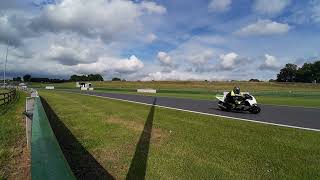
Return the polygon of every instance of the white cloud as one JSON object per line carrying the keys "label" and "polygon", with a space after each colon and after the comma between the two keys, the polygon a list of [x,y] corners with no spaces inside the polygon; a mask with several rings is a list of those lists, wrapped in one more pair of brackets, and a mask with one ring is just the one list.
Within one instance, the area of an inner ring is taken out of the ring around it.
{"label": "white cloud", "polygon": [[89,37],[97,37],[106,40],[125,39],[143,30],[140,18],[142,16],[146,13],[151,14],[162,14],[166,12],[165,8],[153,2],[149,2],[135,3],[131,1],[119,0],[112,0],[108,1],[102,0],[63,0],[56,4],[51,4],[44,7],[40,16],[32,20],[32,27],[37,31],[46,30],[54,32],[67,31],[73,31]]}
{"label": "white cloud", "polygon": [[255,11],[261,14],[271,15],[275,15],[281,13],[291,2],[291,0],[256,0],[253,7]]}
{"label": "white cloud", "polygon": [[195,64],[203,64],[207,62],[209,60],[213,58],[214,54],[214,52],[210,49],[204,49],[201,51],[196,53],[192,53],[188,54],[189,55],[185,58],[189,61]]}
{"label": "white cloud", "polygon": [[311,18],[314,22],[319,23],[320,21],[320,0],[314,0],[316,1],[312,1],[311,4],[311,14],[312,12]]}
{"label": "white cloud", "polygon": [[221,80],[226,78],[222,75],[215,74],[201,73],[196,73],[178,70],[172,70],[174,71],[166,72],[160,72],[160,71],[149,73],[146,77],[142,78],[143,81],[158,80],[156,81],[167,80],[209,80]]}
{"label": "white cloud", "polygon": [[157,54],[158,59],[161,63],[161,64],[170,66],[171,64],[172,66],[172,61],[170,56],[165,52],[160,51],[159,53],[158,51],[158,56]]}
{"label": "white cloud", "polygon": [[[10,43],[18,47],[10,51],[10,61],[8,64],[8,71],[18,73],[44,74],[44,76],[67,77],[72,74],[77,73],[100,73],[103,75],[110,75],[113,73],[117,73],[131,74],[140,72],[144,67],[144,62],[133,55],[127,58],[121,58],[122,50],[137,42],[150,43],[156,40],[157,36],[149,31],[153,30],[149,27],[144,27],[147,22],[143,16],[150,18],[166,13],[166,8],[153,2],[135,2],[123,0],[61,0],[54,4],[44,4],[40,10],[30,13],[16,10],[0,12],[0,42],[6,43],[9,39]],[[0,44],[1,49],[4,44]]]}
{"label": "white cloud", "polygon": [[149,13],[163,14],[167,12],[166,8],[162,6],[157,4],[154,2],[147,1],[143,1],[141,4],[142,9],[146,10]]}
{"label": "white cloud", "polygon": [[221,54],[223,51],[219,49],[211,47],[214,45],[223,41],[224,43],[224,39],[212,36],[206,36],[202,37],[196,36],[182,43],[172,51],[158,53],[158,59],[161,63],[162,66],[166,65],[166,69],[162,69],[161,71],[166,71],[170,70],[170,72],[174,70],[185,71],[193,71],[194,74],[201,73],[212,72],[216,67],[217,62],[213,60],[218,57],[218,54]]}
{"label": "white cloud", "polygon": [[284,23],[279,23],[274,21],[268,20],[259,20],[256,22],[245,27],[234,33],[237,35],[243,36],[262,35],[267,35],[282,34],[286,33],[290,30],[290,26],[288,24]]}
{"label": "white cloud", "polygon": [[191,38],[191,42],[192,41],[203,44],[210,45],[224,44],[226,41],[227,40],[223,37],[215,35],[203,35],[199,36],[195,36]]}
{"label": "white cloud", "polygon": [[231,0],[211,0],[208,6],[209,11],[212,12],[224,12],[230,9],[230,6],[232,2]]}
{"label": "white cloud", "polygon": [[193,65],[197,65],[206,64],[209,60],[213,59],[216,54],[216,50],[205,45],[199,44],[199,43],[192,40],[182,44],[176,49],[174,51],[170,52],[170,54],[173,60],[178,61],[185,64],[188,63],[192,63]]}
{"label": "white cloud", "polygon": [[106,45],[100,40],[83,37],[75,33],[62,33],[56,34],[48,33],[36,38],[32,39],[26,43],[30,45],[34,52],[35,56],[39,56],[39,59],[43,59],[44,61],[48,61],[57,63],[68,66],[73,66],[79,64],[86,64],[96,62],[100,57],[108,55],[109,56],[116,56],[117,51],[111,44]]}
{"label": "white cloud", "polygon": [[19,46],[23,44],[23,39],[31,37],[38,35],[37,34],[31,31],[28,27],[28,23],[30,19],[29,15],[24,13],[19,12],[11,13],[13,12],[8,12],[5,14],[0,14],[0,42],[7,43],[8,41],[10,45]]}
{"label": "white cloud", "polygon": [[259,66],[259,69],[264,70],[277,70],[279,67],[277,60],[274,56],[267,54],[265,54],[265,58],[264,63]]}
{"label": "white cloud", "polygon": [[88,48],[84,49],[80,47],[67,47],[55,44],[52,44],[50,48],[46,55],[48,58],[56,61],[63,65],[75,65],[81,63],[88,63],[96,61],[95,57],[91,54]]}
{"label": "white cloud", "polygon": [[133,55],[128,58],[122,59],[120,59],[116,57],[100,57],[98,61],[93,63],[87,64],[78,64],[78,65],[74,67],[77,68],[77,72],[80,73],[91,73],[95,72],[100,73],[107,73],[108,70],[109,72],[110,73],[115,72],[127,74],[128,73],[132,73],[136,72],[140,70],[144,67],[144,63],[139,59],[135,56]]}
{"label": "white cloud", "polygon": [[151,43],[155,41],[156,39],[157,41],[157,36],[155,34],[151,33],[152,34],[148,34],[146,38],[146,42],[149,43]]}
{"label": "white cloud", "polygon": [[0,40],[5,43],[9,41],[15,42],[13,43],[15,44],[19,44],[21,43],[19,39],[20,35],[18,30],[13,26],[9,20],[7,15],[3,15],[5,16],[0,16]]}
{"label": "white cloud", "polygon": [[113,68],[114,68],[115,71],[120,72],[125,72],[129,73],[130,72],[134,72],[139,70],[143,68],[144,67],[144,63],[139,59],[135,56],[133,55],[128,59],[124,59],[116,61]]}
{"label": "white cloud", "polygon": [[220,55],[221,65],[223,69],[227,69],[229,70],[235,68],[236,62],[237,62],[238,54],[237,54],[233,52],[230,53],[226,54],[224,54]]}
{"label": "white cloud", "polygon": [[[107,79],[119,73],[126,79],[137,80],[141,79],[158,80],[208,80],[249,78],[255,75],[257,69],[263,61],[239,66],[243,59],[231,51],[249,55],[251,54],[240,50],[246,47],[237,46],[243,41],[228,35],[230,28],[229,24],[237,25],[253,17],[231,19],[227,24],[219,22],[221,17],[205,17],[196,10],[197,15],[188,13],[196,18],[194,22],[188,22],[184,14],[178,16],[174,13],[169,16],[160,16],[167,12],[166,8],[152,1],[109,0],[57,0],[55,4],[43,4],[40,8],[28,7],[31,9],[17,10],[0,10],[0,42],[6,42],[9,38],[11,43],[16,45],[16,49],[11,47],[8,68],[8,72],[15,72],[14,76],[29,73],[36,76],[67,78],[72,74],[80,74],[99,73]],[[231,0],[221,1],[211,1],[211,12],[227,12],[231,6]],[[183,27],[186,23],[191,28],[209,25],[208,31],[195,36]],[[269,34],[260,32],[273,28],[261,26],[256,28],[248,27],[244,33],[255,34]],[[140,59],[139,53],[147,58],[155,49],[158,54],[156,58],[160,63]],[[165,47],[173,47],[171,51],[167,49],[163,52],[159,52],[155,48]],[[254,57],[266,51],[251,50]],[[267,73],[274,75],[274,71],[262,71],[258,76]],[[265,60],[264,63],[271,68],[272,60]],[[275,26],[285,24],[269,21],[268,23]],[[211,28],[212,24],[218,25],[216,30]],[[0,43],[0,49],[5,49],[4,45]],[[129,52],[134,52],[128,56],[122,57]],[[224,34],[223,36],[213,35],[209,31],[215,34]],[[147,44],[156,41],[157,44]],[[183,28],[176,28],[176,24]],[[309,16],[315,19],[318,16]]]}
{"label": "white cloud", "polygon": [[320,0],[312,0],[310,1],[306,1],[305,3],[294,6],[291,8],[290,9],[290,13],[288,13],[288,15],[284,17],[282,17],[283,21],[288,22],[294,24],[302,25],[311,24],[316,24],[320,23]]}

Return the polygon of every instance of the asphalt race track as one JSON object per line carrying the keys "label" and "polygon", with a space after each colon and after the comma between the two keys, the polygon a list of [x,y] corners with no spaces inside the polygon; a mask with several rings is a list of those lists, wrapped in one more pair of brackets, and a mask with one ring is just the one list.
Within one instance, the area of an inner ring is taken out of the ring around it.
{"label": "asphalt race track", "polygon": [[66,90],[69,91],[85,94],[98,96],[118,99],[138,102],[141,103],[152,104],[155,98],[157,98],[156,105],[180,109],[197,112],[224,116],[238,118],[260,122],[266,123],[270,123],[278,125],[291,126],[295,128],[309,129],[311,130],[320,131],[320,109],[313,108],[293,107],[284,106],[264,105],[260,105],[262,111],[258,114],[240,113],[222,111],[217,109],[217,101],[187,99],[167,97],[157,97],[137,95],[121,94],[99,92],[89,91],[82,91]]}

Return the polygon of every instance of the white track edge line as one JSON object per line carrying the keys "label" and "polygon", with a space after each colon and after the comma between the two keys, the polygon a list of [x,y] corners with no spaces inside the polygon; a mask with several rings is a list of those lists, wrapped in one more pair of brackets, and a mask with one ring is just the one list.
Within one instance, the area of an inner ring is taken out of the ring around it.
{"label": "white track edge line", "polygon": [[273,106],[285,107],[296,108],[311,109],[320,110],[320,108],[318,107],[311,107],[299,106],[285,105],[270,104],[262,104],[260,105]]}
{"label": "white track edge line", "polygon": [[[305,128],[303,127],[287,125],[274,123],[260,121],[248,119],[233,117],[221,115],[215,114],[206,113],[202,112],[195,111],[182,109],[170,107],[158,105],[154,105],[152,104],[139,102],[128,100],[115,98],[103,96],[87,94],[83,93],[75,93],[78,94],[97,97],[103,98],[115,100],[127,102],[139,104],[151,106],[161,107],[162,108],[176,110],[181,111],[194,113],[204,115],[219,117],[230,119],[234,119],[242,121],[251,122],[262,124],[272,125],[277,126],[290,128],[306,130],[320,132],[320,129]],[[73,93],[75,92],[71,92],[69,93]]]}

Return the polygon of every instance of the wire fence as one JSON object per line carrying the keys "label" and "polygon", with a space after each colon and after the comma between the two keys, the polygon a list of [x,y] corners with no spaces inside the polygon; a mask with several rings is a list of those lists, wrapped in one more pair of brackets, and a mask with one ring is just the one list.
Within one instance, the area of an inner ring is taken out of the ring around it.
{"label": "wire fence", "polygon": [[17,95],[16,89],[9,89],[9,92],[1,93],[0,94],[0,107],[1,107],[5,106],[9,104],[14,100],[16,99]]}

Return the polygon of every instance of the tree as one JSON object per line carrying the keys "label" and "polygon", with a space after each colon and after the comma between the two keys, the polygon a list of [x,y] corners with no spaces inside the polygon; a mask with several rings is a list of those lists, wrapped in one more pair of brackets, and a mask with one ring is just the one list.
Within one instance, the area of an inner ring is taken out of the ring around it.
{"label": "tree", "polygon": [[314,79],[315,80],[317,81],[315,82],[320,82],[320,61],[316,61],[313,65]]}
{"label": "tree", "polygon": [[17,77],[12,79],[14,80],[12,81],[21,82],[21,77]]}
{"label": "tree", "polygon": [[256,79],[250,79],[249,82],[260,82],[260,80]]}
{"label": "tree", "polygon": [[280,82],[295,82],[296,77],[298,68],[298,66],[294,64],[289,64],[291,63],[287,64],[286,64],[284,68],[281,69],[279,74],[277,76],[277,81]]}
{"label": "tree", "polygon": [[30,82],[31,78],[31,75],[27,74],[23,76],[23,80],[26,82]]}
{"label": "tree", "polygon": [[70,81],[79,81],[79,76],[75,75],[73,75],[70,77]]}
{"label": "tree", "polygon": [[299,82],[306,82],[310,83],[315,79],[315,75],[313,69],[313,64],[311,63],[305,63],[302,67],[297,70],[296,77],[296,81]]}
{"label": "tree", "polygon": [[80,76],[76,75],[72,75],[70,78],[70,81],[102,81],[104,80],[102,76],[99,74],[90,74],[88,75],[84,75]]}
{"label": "tree", "polygon": [[88,80],[91,81],[103,81],[103,77],[99,74],[91,74],[89,75],[88,76]]}
{"label": "tree", "polygon": [[279,74],[277,76],[277,81],[280,82],[303,82],[310,83],[315,81],[318,82],[320,81],[320,61],[317,61],[313,63],[306,63],[300,68],[298,68],[298,66],[294,64],[286,64],[286,66],[282,69],[281,69]]}
{"label": "tree", "polygon": [[112,81],[121,81],[121,79],[116,77],[112,78]]}

